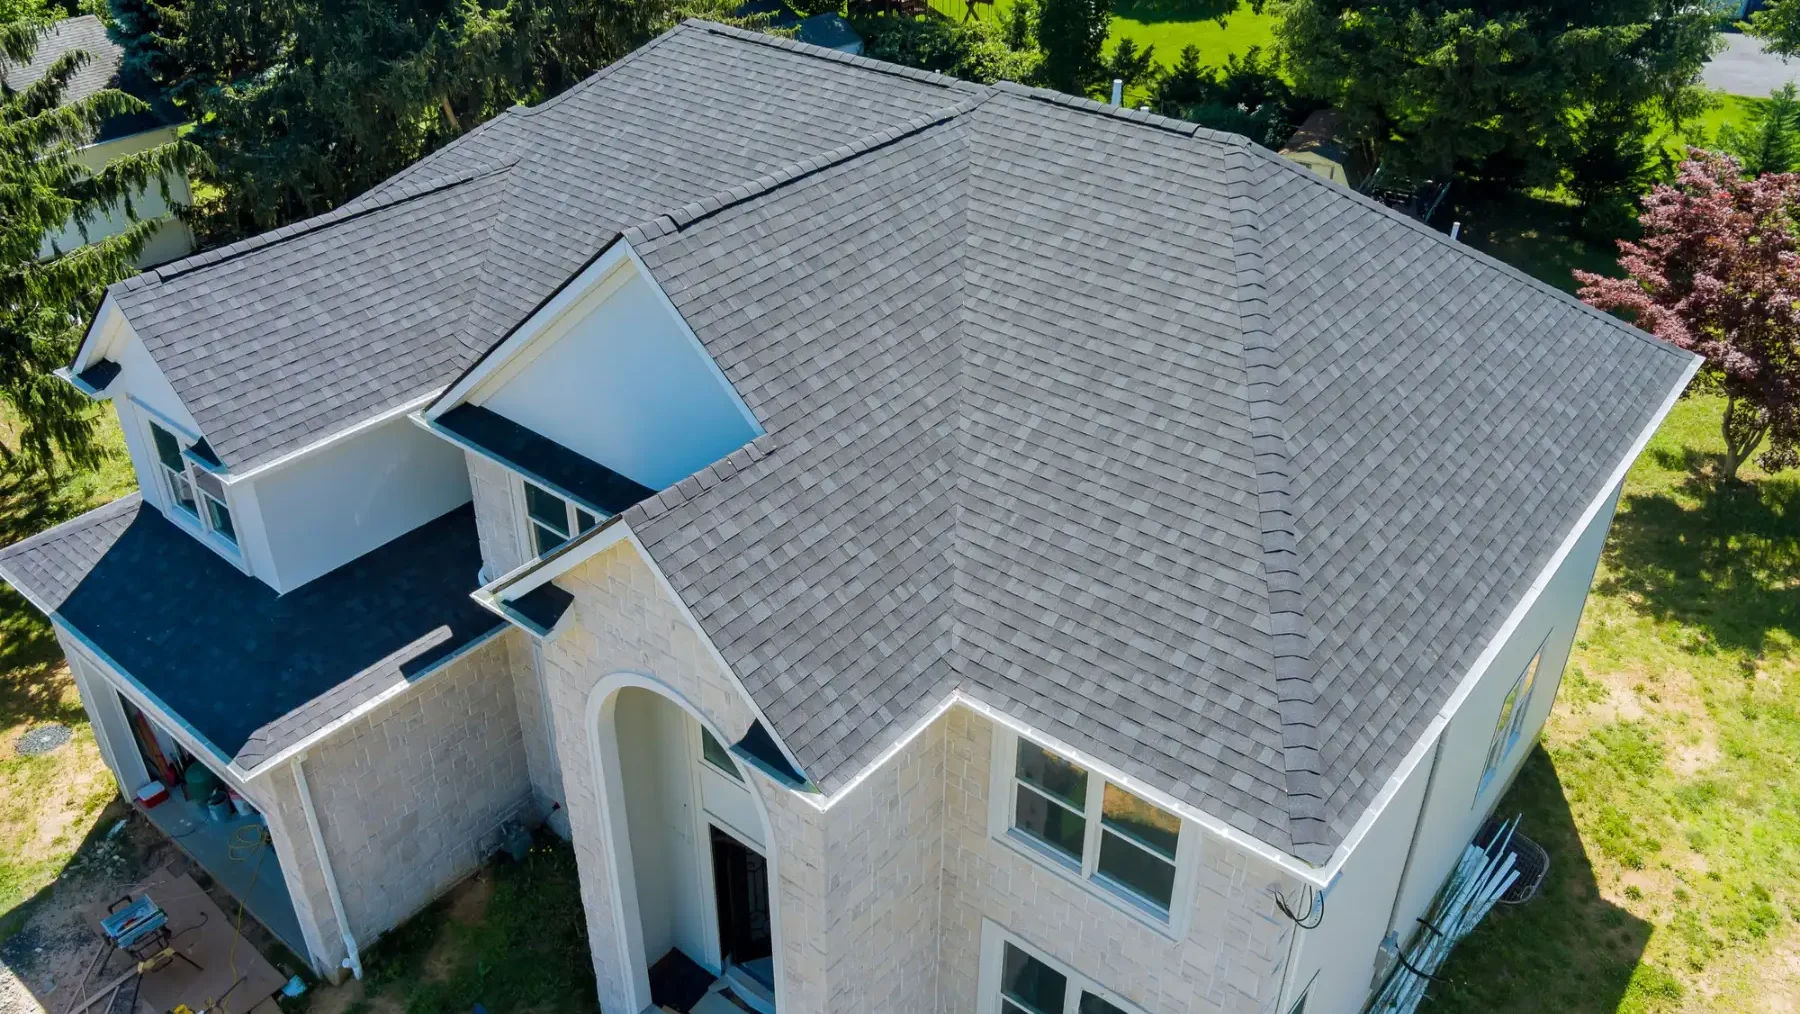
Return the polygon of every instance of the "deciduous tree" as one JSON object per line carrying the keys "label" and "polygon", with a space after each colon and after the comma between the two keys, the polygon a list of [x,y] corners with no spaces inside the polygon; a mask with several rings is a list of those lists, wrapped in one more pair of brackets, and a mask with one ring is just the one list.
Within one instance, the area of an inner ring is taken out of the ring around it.
{"label": "deciduous tree", "polygon": [[1734,481],[1741,465],[1767,441],[1758,463],[1772,472],[1800,463],[1800,253],[1796,241],[1796,214],[1800,209],[1800,174],[1772,174],[1746,180],[1732,157],[1693,149],[1674,183],[1657,186],[1643,200],[1641,240],[1619,242],[1624,279],[1577,271],[1580,298],[1596,307],[1623,312],[1651,334],[1706,357],[1704,377],[1728,398],[1722,428],[1727,449],[1723,478]]}

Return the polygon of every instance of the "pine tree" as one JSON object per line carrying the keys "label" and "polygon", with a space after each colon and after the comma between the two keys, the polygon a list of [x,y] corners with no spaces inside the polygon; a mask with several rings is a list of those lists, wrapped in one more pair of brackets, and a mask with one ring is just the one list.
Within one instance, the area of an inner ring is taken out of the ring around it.
{"label": "pine tree", "polygon": [[1720,130],[1719,147],[1739,159],[1746,175],[1754,177],[1769,173],[1785,173],[1800,169],[1800,95],[1792,81],[1770,94],[1769,100],[1755,109],[1744,126],[1728,124]]}
{"label": "pine tree", "polygon": [[[89,58],[79,51],[59,58],[41,80],[17,92],[0,86],[0,394],[22,422],[12,444],[0,440],[0,460],[35,470],[47,470],[58,453],[76,466],[96,465],[101,455],[93,439],[93,413],[86,399],[51,371],[68,364],[106,285],[135,273],[134,261],[159,223],[136,218],[130,199],[195,163],[196,149],[179,141],[120,157],[93,173],[79,165],[73,156],[109,117],[144,111],[144,103],[112,89],[64,105],[67,84]],[[65,251],[47,249],[46,238],[72,220],[81,223],[121,204],[134,222],[118,235]],[[0,26],[0,55],[19,62],[27,61],[48,24],[34,22]]]}
{"label": "pine tree", "polygon": [[179,65],[170,51],[170,13],[153,0],[110,0],[111,23],[108,27],[108,35],[124,52],[120,70],[120,83],[125,90],[141,97],[162,96],[179,76]]}

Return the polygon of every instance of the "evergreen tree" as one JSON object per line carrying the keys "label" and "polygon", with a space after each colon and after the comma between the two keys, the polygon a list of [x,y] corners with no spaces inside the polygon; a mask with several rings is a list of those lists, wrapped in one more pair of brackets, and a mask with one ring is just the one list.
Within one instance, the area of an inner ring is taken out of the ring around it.
{"label": "evergreen tree", "polygon": [[1493,0],[1422,4],[1414,0],[1284,0],[1277,36],[1298,91],[1336,107],[1343,130],[1371,154],[1407,176],[1440,178],[1455,169],[1482,166],[1506,186],[1549,185],[1558,179],[1586,114],[1598,100],[1636,111],[1652,105],[1677,126],[1703,108],[1707,98],[1697,85],[1704,62],[1717,47],[1715,6],[1708,0]]}
{"label": "evergreen tree", "polygon": [[166,12],[153,0],[110,0],[111,22],[108,27],[108,37],[122,48],[123,54],[120,70],[120,82],[123,89],[140,97],[154,95],[161,97],[179,75],[179,65],[170,52],[169,28]]}
{"label": "evergreen tree", "polygon": [[1743,127],[1729,123],[1720,129],[1719,147],[1736,157],[1748,176],[1792,172],[1800,168],[1800,95],[1792,81],[1770,94],[1768,102],[1756,107]]}
{"label": "evergreen tree", "polygon": [[[79,467],[96,464],[101,454],[92,437],[94,415],[86,398],[51,372],[68,363],[106,285],[135,273],[134,261],[159,223],[136,218],[131,196],[162,185],[169,174],[184,171],[197,160],[193,146],[177,141],[118,158],[92,173],[75,161],[76,150],[89,143],[105,119],[144,110],[140,101],[110,89],[64,105],[67,85],[89,57],[76,51],[59,58],[39,81],[17,92],[0,85],[0,393],[23,423],[12,444],[0,441],[0,459],[34,469],[49,469],[57,452]],[[47,249],[47,238],[73,219],[79,225],[122,205],[133,221],[121,234],[66,251]],[[47,24],[35,22],[0,26],[0,55],[19,62],[28,60]]]}
{"label": "evergreen tree", "polygon": [[1134,39],[1126,37],[1120,39],[1113,53],[1102,68],[1102,79],[1106,81],[1121,80],[1127,89],[1156,77],[1156,69],[1154,61],[1154,45],[1139,49]]}
{"label": "evergreen tree", "polygon": [[1039,72],[1042,83],[1048,87],[1071,94],[1086,95],[1106,81],[1102,56],[1104,44],[1110,28],[1111,0],[1039,0],[1036,34],[1044,58]]}

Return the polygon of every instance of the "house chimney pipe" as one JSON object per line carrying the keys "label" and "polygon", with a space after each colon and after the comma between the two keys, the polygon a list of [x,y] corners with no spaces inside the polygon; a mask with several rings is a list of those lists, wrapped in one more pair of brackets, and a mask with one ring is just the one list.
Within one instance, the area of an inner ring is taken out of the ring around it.
{"label": "house chimney pipe", "polygon": [[1122,106],[1123,83],[1122,79],[1114,79],[1112,83],[1111,102],[1113,106]]}

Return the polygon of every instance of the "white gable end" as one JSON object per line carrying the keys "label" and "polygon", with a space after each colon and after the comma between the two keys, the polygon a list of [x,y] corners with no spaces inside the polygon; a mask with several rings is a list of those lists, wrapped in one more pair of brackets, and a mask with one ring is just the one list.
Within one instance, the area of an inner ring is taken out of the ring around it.
{"label": "white gable end", "polygon": [[509,363],[482,385],[469,400],[651,488],[661,490],[721,458],[753,439],[758,431],[748,411],[658,287],[629,256],[621,256],[606,275],[596,281]]}

